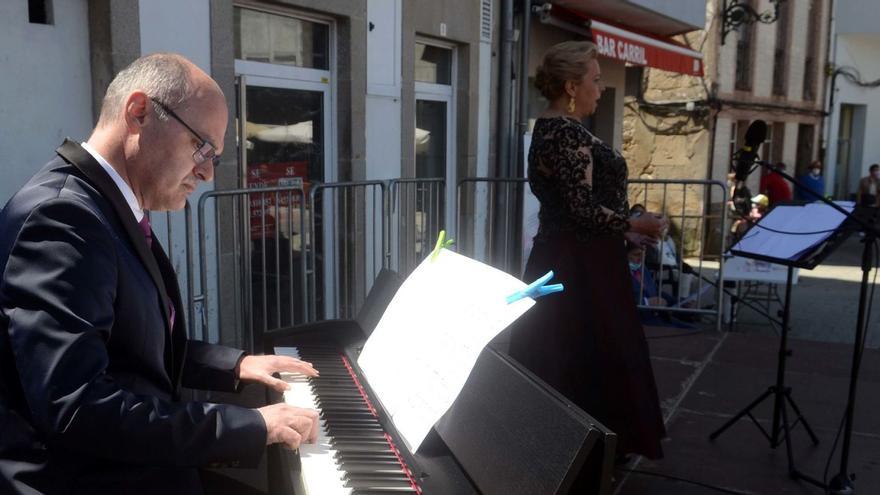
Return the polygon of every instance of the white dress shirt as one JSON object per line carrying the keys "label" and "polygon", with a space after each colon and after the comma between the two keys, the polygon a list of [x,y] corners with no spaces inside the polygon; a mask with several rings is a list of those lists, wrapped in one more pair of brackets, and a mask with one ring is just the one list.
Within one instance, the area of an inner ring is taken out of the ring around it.
{"label": "white dress shirt", "polygon": [[141,221],[145,215],[144,211],[140,206],[138,201],[131,188],[111,165],[107,162],[108,161],[93,148],[83,141],[82,146],[102,167],[109,175],[120,191],[131,209],[137,222]]}

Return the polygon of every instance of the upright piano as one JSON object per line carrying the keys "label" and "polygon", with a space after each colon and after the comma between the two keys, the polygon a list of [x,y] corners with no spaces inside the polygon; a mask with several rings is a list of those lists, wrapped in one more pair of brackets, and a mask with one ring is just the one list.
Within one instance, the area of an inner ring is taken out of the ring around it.
{"label": "upright piano", "polygon": [[355,320],[336,320],[300,325],[261,335],[265,351],[292,355],[313,363],[321,375],[314,379],[299,375],[283,376],[294,385],[286,393],[268,392],[269,403],[284,401],[298,406],[314,408],[320,412],[320,437],[316,444],[304,444],[296,451],[273,445],[268,452],[268,487],[271,494],[318,495],[491,494],[520,495],[610,493],[616,435],[504,354],[490,347],[484,350],[458,398],[415,453],[407,448],[356,362],[360,350],[402,281],[394,272],[383,270],[370,292],[362,310]]}

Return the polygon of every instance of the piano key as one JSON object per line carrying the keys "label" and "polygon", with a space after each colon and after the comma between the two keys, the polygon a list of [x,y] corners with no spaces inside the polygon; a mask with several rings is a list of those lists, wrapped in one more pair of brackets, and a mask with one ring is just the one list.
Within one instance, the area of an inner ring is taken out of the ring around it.
{"label": "piano key", "polygon": [[414,494],[418,493],[415,489],[411,488],[408,489],[404,488],[397,488],[393,489],[385,488],[361,488],[352,490],[352,495],[391,495]]}
{"label": "piano key", "polygon": [[362,488],[380,490],[397,489],[401,488],[412,489],[411,482],[407,479],[402,480],[344,480],[343,482],[344,486],[355,488]]}
{"label": "piano key", "polygon": [[318,350],[311,347],[294,351],[294,356],[312,363],[322,375],[312,378],[297,374],[282,374],[282,378],[293,385],[284,395],[285,401],[296,406],[317,409],[321,415],[318,441],[315,445],[304,444],[300,447],[301,481],[297,492],[313,495],[346,495],[419,494],[413,487],[409,472],[389,443],[384,429],[338,352],[325,348]]}

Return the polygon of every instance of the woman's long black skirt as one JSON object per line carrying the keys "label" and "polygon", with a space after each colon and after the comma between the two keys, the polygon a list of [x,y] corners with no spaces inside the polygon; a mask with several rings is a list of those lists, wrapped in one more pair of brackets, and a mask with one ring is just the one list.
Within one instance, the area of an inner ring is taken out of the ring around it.
{"label": "woman's long black skirt", "polygon": [[572,234],[560,234],[548,241],[536,242],[527,263],[524,280],[533,281],[552,269],[556,275],[550,283],[564,283],[564,291],[539,298],[535,306],[514,324],[511,331],[510,355],[618,435],[618,453],[636,453],[654,459],[662,457],[660,441],[666,434],[658,399],[657,389],[649,358],[648,348],[634,299],[622,236],[607,236],[584,242],[577,241]]}

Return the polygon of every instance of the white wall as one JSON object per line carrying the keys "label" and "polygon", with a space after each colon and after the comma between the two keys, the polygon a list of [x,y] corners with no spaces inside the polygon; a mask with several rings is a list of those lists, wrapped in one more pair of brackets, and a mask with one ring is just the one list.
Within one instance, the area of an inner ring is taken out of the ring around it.
{"label": "white wall", "polygon": [[54,156],[54,151],[66,136],[81,141],[87,140],[92,128],[92,107],[87,0],[54,1],[54,25],[30,24],[28,20],[27,1],[0,1],[0,104],[0,207],[40,168]]}
{"label": "white wall", "polygon": [[[833,191],[836,173],[837,142],[840,120],[840,104],[865,105],[865,132],[860,153],[855,149],[853,155],[862,157],[860,168],[852,169],[860,176],[867,175],[869,166],[873,163],[880,163],[880,140],[876,136],[876,131],[880,126],[880,89],[859,87],[849,82],[843,77],[837,77],[834,99],[834,107],[830,116],[826,160],[826,190]],[[864,82],[880,79],[880,59],[877,55],[880,51],[880,34],[856,34],[854,35],[838,35],[836,42],[834,66],[857,68]]]}
{"label": "white wall", "polygon": [[[140,0],[139,8],[141,55],[157,52],[174,52],[185,56],[207,73],[211,74],[210,0]],[[152,215],[153,227],[158,239],[167,249],[178,275],[185,306],[188,296],[186,289],[186,230],[183,213],[177,212],[169,215],[157,214]],[[189,199],[193,211],[194,233],[193,259],[198,263],[197,206],[201,195],[214,189],[213,183],[201,183]],[[208,316],[209,328],[216,330],[217,306],[215,283],[209,281],[211,298],[209,304],[211,311]],[[210,237],[207,243],[209,260],[216,259],[214,238]],[[235,153],[235,142],[226,142],[223,154]],[[213,209],[210,201],[206,218],[214,218]],[[196,286],[198,292],[198,272],[194,271]],[[208,227],[209,237],[217,229]],[[168,221],[171,221],[171,236],[168,235]],[[219,336],[214,332],[209,338],[215,340]],[[215,274],[209,273],[209,280],[215,280]],[[232,108],[230,114],[236,111]]]}
{"label": "white wall", "polygon": [[376,27],[367,33],[367,80],[366,113],[366,180],[400,178],[402,161],[401,138],[402,127],[401,118],[401,89],[402,81],[401,64],[402,42],[402,0],[367,0],[367,19]]}

